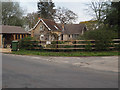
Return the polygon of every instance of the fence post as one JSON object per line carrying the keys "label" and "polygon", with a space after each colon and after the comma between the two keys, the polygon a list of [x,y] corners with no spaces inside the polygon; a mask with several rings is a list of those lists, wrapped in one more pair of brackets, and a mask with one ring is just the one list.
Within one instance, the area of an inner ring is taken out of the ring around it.
{"label": "fence post", "polygon": [[41,47],[41,41],[40,39],[40,43],[39,50]]}
{"label": "fence post", "polygon": [[74,47],[76,52],[76,39],[75,41],[75,46]]}
{"label": "fence post", "polygon": [[58,51],[58,39],[57,41],[57,53]]}

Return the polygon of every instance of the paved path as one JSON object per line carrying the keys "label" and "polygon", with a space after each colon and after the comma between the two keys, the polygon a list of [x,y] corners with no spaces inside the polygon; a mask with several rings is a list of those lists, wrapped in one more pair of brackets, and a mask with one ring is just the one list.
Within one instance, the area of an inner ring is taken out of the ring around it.
{"label": "paved path", "polygon": [[0,48],[0,53],[10,53],[11,51],[11,49],[9,48]]}
{"label": "paved path", "polygon": [[[6,88],[26,88],[24,87],[33,88],[117,88],[118,86],[118,73],[114,72],[109,72],[105,71],[105,72],[97,70],[90,69],[83,67],[77,67],[71,64],[63,63],[58,63],[47,60],[42,60],[46,57],[40,57],[38,60],[38,57],[26,56],[21,56],[7,55],[3,54],[3,87]],[[95,59],[97,59],[96,57]],[[88,58],[89,60],[89,57]],[[56,59],[57,61],[57,58]]]}

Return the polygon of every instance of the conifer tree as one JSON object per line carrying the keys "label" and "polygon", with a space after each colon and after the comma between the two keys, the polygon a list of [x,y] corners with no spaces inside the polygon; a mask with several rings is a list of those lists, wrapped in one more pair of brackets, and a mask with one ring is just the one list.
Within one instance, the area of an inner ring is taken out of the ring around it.
{"label": "conifer tree", "polygon": [[37,2],[38,10],[38,16],[41,18],[48,19],[52,19],[53,21],[53,16],[55,12],[54,6],[55,8],[54,2],[53,4],[52,0],[39,0],[38,4]]}

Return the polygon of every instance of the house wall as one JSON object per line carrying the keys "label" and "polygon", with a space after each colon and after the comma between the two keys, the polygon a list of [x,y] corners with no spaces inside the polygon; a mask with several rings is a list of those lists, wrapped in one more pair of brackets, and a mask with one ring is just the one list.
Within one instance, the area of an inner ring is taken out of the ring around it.
{"label": "house wall", "polygon": [[[54,34],[60,35],[59,34],[61,35],[61,32],[53,31],[49,31],[47,27],[41,22],[37,25],[37,27],[31,31],[31,37],[34,37],[38,40],[52,40],[57,38],[54,38]],[[42,28],[44,29],[40,30],[40,26],[44,27]],[[41,37],[41,35],[44,35],[44,38]]]}
{"label": "house wall", "polygon": [[[48,30],[42,22],[40,22],[36,28],[31,31],[31,36],[36,38],[36,39],[40,40],[40,36],[42,35],[46,35],[46,34],[51,32],[49,31]],[[42,24],[43,30],[40,30],[40,27]],[[44,39],[45,39],[45,38],[44,37]]]}
{"label": "house wall", "polygon": [[34,30],[32,30],[28,33],[31,33],[31,37],[34,37]]}
{"label": "house wall", "polygon": [[68,35],[63,34],[65,35],[63,35],[63,40],[68,40]]}
{"label": "house wall", "polygon": [[[68,34],[64,35],[63,36],[63,40],[73,40],[77,38],[77,36],[75,37],[74,38],[72,34],[66,35]],[[80,34],[79,33],[79,35],[80,35]]]}
{"label": "house wall", "polygon": [[[44,25],[42,21],[40,22],[39,23],[36,28],[30,31],[31,33],[31,37],[34,37],[38,40],[56,40],[56,39],[55,37],[54,39],[54,34],[56,34],[60,37],[57,38],[58,40],[62,40],[62,33],[59,31],[55,31],[51,30],[49,31],[47,27]],[[76,39],[78,38],[74,35],[70,34],[63,34],[63,40],[71,40]],[[79,35],[83,34],[86,30],[86,28],[82,28],[84,29],[80,32],[78,32],[78,36]],[[40,26],[43,26],[43,30],[40,30]],[[45,37],[43,38],[41,38],[41,37],[42,34],[42,37]],[[47,39],[48,38],[50,39]]]}
{"label": "house wall", "polygon": [[69,38],[69,34],[68,36],[68,39],[72,40],[73,39],[71,34]]}
{"label": "house wall", "polygon": [[[80,33],[79,31],[78,34],[71,34],[73,33],[69,34],[63,34],[63,40],[72,40],[76,39],[81,35],[83,35],[87,30],[85,26]],[[73,35],[74,35],[74,36],[73,37]]]}

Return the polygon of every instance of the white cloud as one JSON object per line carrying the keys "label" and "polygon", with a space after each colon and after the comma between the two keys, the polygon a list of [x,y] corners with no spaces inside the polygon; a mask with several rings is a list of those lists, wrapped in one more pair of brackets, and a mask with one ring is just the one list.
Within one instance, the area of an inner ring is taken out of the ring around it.
{"label": "white cloud", "polygon": [[26,11],[25,14],[35,12],[37,11],[37,2],[20,2],[20,6]]}

